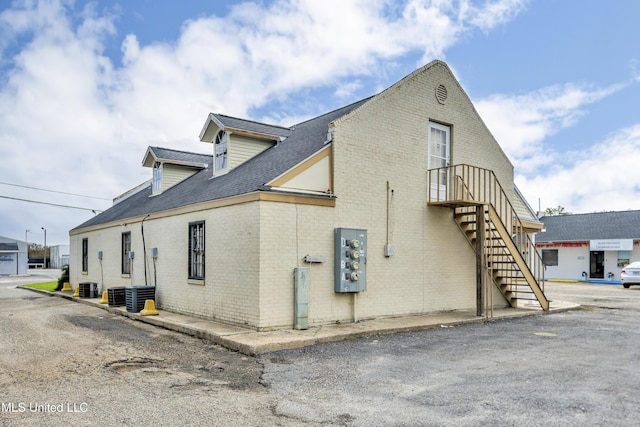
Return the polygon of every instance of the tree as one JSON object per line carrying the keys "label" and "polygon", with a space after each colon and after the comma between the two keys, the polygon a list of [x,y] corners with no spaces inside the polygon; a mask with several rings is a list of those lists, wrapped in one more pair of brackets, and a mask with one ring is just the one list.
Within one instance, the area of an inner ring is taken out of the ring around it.
{"label": "tree", "polygon": [[44,258],[44,246],[41,244],[32,242],[28,244],[28,257],[31,258]]}
{"label": "tree", "polygon": [[559,205],[555,208],[546,208],[545,213],[545,215],[549,216],[568,215],[572,213],[567,211],[566,211],[564,207],[560,205]]}

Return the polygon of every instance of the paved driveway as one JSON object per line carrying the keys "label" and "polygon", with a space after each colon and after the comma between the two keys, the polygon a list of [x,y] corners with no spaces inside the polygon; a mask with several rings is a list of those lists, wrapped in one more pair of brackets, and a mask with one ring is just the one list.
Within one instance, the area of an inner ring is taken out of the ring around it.
{"label": "paved driveway", "polygon": [[61,274],[61,270],[55,269],[31,269],[28,276],[0,276],[0,299],[34,298],[35,298],[39,295],[35,293],[27,290],[16,289],[18,285],[57,281]]}
{"label": "paved driveway", "polygon": [[[0,279],[0,383],[2,406],[0,425],[280,425],[284,426],[331,425],[370,426],[380,425],[473,426],[636,426],[640,407],[637,394],[640,377],[640,287],[625,290],[619,285],[547,284],[549,297],[589,304],[582,310],[385,336],[376,336],[268,354],[257,358],[246,357],[200,340],[117,316],[86,305],[20,290]],[[62,404],[63,413],[51,412]]]}
{"label": "paved driveway", "polygon": [[263,377],[278,400],[276,412],[296,419],[359,426],[382,425],[483,426],[637,426],[640,412],[638,394],[640,379],[640,288],[624,289],[620,286],[547,284],[547,292],[552,299],[574,300],[591,305],[581,310],[412,333],[405,333],[316,346],[300,350],[274,353],[262,358],[265,365]]}
{"label": "paved driveway", "polygon": [[281,419],[269,409],[276,404],[260,381],[262,367],[256,359],[232,352],[208,342],[132,320],[62,298],[48,296],[15,287],[16,282],[49,281],[47,276],[26,278],[0,278],[0,426],[145,426],[278,425]]}

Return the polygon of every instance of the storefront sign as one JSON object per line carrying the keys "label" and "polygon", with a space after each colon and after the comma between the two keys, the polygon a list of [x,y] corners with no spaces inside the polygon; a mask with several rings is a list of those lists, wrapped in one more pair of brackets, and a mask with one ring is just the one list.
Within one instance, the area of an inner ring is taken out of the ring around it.
{"label": "storefront sign", "polygon": [[598,240],[590,240],[590,251],[604,251],[627,250],[633,250],[633,239],[602,239]]}
{"label": "storefront sign", "polygon": [[13,263],[14,261],[14,255],[12,254],[0,254],[0,263]]}

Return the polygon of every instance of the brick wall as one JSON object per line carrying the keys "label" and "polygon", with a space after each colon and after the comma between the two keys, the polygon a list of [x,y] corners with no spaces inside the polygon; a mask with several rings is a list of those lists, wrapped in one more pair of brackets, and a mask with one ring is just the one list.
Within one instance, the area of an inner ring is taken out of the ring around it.
{"label": "brick wall", "polygon": [[[384,92],[346,117],[337,121],[332,129],[334,157],[334,192],[338,200],[335,208],[272,203],[261,203],[260,327],[292,326],[293,319],[293,270],[306,254],[326,256],[326,263],[310,265],[310,292],[309,323],[314,324],[375,317],[475,308],[475,254],[453,220],[452,209],[426,206],[428,122],[432,120],[451,126],[451,164],[465,163],[492,169],[508,191],[513,181],[513,167],[476,112],[466,95],[444,65],[437,63],[425,72],[418,71]],[[354,314],[352,294],[335,294],[333,282],[333,234],[336,226],[368,229],[367,292],[359,293]],[[387,235],[387,181],[393,190],[390,212],[390,242],[396,253],[391,258],[383,256]],[[449,93],[444,106],[435,99],[435,87],[444,83]],[[498,296],[495,303],[502,306],[503,302]]]}
{"label": "brick wall", "polygon": [[[258,325],[258,280],[259,242],[258,202],[253,202],[155,219],[152,215],[144,221],[145,242],[148,254],[152,247],[158,248],[158,257],[155,263],[151,257],[147,257],[147,285],[157,285],[156,294],[158,308],[201,317],[242,324]],[[145,285],[144,256],[141,228],[141,221],[71,236],[71,281],[73,285],[86,281],[104,282],[105,289],[114,286]],[[205,220],[205,283],[188,280],[188,227],[190,222]],[[131,276],[121,275],[120,247],[121,234],[130,230],[132,238],[132,249],[135,253]],[[81,272],[82,237],[89,237],[89,270],[86,275]],[[99,250],[103,250],[102,271],[96,254]]]}
{"label": "brick wall", "polygon": [[[310,291],[309,324],[315,324],[387,316],[415,314],[475,307],[475,254],[454,222],[452,209],[427,206],[427,145],[429,120],[451,126],[451,164],[465,163],[493,170],[507,192],[512,195],[513,167],[480,118],[466,95],[444,64],[436,62],[407,77],[332,125],[333,177],[336,207],[327,207],[267,201],[245,203],[158,219],[152,216],[144,222],[147,250],[157,246],[157,295],[159,308],[266,329],[293,326],[293,271],[305,255],[325,256],[325,263],[310,264]],[[104,251],[103,272],[106,286],[144,284],[144,270],[140,220],[134,223],[71,236],[71,280],[74,285],[82,281],[102,282],[97,250]],[[363,228],[368,230],[367,291],[358,294],[355,307],[353,295],[334,293],[334,230],[338,227]],[[203,284],[195,284],[187,279],[188,222],[206,220],[206,278]],[[132,231],[132,249],[137,253],[131,278],[120,275],[120,235],[127,230]],[[89,274],[81,274],[81,238],[89,236]],[[435,87],[444,84],[449,92],[444,106],[436,101]],[[392,257],[383,256],[388,234],[395,251]],[[149,259],[147,280],[153,283],[153,262]],[[387,211],[387,181],[394,193]]]}

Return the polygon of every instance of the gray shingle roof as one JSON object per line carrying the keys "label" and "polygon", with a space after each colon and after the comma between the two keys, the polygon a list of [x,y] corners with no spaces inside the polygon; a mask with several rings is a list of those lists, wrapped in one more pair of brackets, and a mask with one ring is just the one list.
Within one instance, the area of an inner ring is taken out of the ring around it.
{"label": "gray shingle roof", "polygon": [[550,216],[541,218],[546,231],[536,234],[536,242],[581,241],[603,239],[640,239],[640,210],[633,211],[609,212],[596,213]]}
{"label": "gray shingle roof", "polygon": [[125,199],[73,229],[75,230],[142,215],[155,213],[181,207],[258,191],[272,191],[266,184],[298,164],[324,147],[330,123],[354,110],[371,98],[368,98],[299,124],[292,128],[288,137],[223,175],[213,178],[211,168],[202,170],[158,195],[151,197],[151,188],[149,187]]}
{"label": "gray shingle roof", "polygon": [[149,147],[149,150],[151,150],[156,158],[160,161],[172,162],[173,161],[183,163],[201,164],[210,165],[212,161],[212,155],[201,154],[158,147]]}
{"label": "gray shingle roof", "polygon": [[211,114],[215,119],[222,124],[225,129],[230,128],[236,129],[268,135],[283,137],[287,137],[291,134],[292,130],[289,128],[257,122],[249,120],[232,117],[220,114]]}

